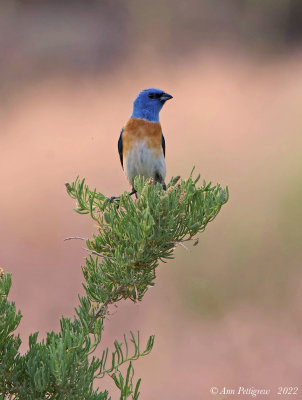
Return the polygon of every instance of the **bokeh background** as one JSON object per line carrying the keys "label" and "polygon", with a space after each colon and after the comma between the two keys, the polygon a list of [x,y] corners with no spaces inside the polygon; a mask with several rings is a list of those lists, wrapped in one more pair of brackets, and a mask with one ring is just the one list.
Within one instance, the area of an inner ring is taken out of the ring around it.
{"label": "bokeh background", "polygon": [[[271,389],[270,398],[275,399],[278,386],[297,386],[301,385],[302,356],[301,249],[302,229],[301,140],[302,122],[302,3],[298,0],[254,0],[124,1],[91,0],[67,2],[53,0],[9,1],[1,2],[0,25],[0,149],[1,192],[0,201],[0,266],[14,275],[11,297],[24,314],[19,330],[24,342],[22,350],[26,351],[28,333],[38,330],[43,338],[48,330],[58,329],[61,315],[72,316],[82,281],[81,267],[86,254],[80,241],[62,241],[69,236],[89,237],[96,230],[90,218],[73,213],[73,202],[66,194],[64,184],[79,175],[86,178],[88,184],[109,196],[118,194],[129,188],[120,166],[116,146],[120,129],[131,113],[133,99],[142,88],[159,87],[175,96],[161,111],[161,120],[166,140],[168,178],[178,175],[187,178],[194,164],[203,179],[229,186],[230,199],[217,218],[200,237],[200,244],[188,252],[182,248],[176,249],[176,259],[158,267],[156,283],[140,304],[122,303],[110,313],[105,323],[104,344],[110,345],[131,329],[141,331],[143,339],[154,333],[157,339],[152,354],[135,363],[136,377],[142,377],[141,396],[144,400],[163,399],[211,399],[211,386],[234,388],[241,386]],[[109,388],[113,400],[118,398],[110,380],[101,380],[101,388]],[[297,398],[302,398],[302,386]]]}

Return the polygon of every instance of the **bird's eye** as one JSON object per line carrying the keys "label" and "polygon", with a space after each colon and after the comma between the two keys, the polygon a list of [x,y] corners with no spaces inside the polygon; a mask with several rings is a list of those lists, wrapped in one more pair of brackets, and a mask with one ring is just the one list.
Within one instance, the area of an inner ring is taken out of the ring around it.
{"label": "bird's eye", "polygon": [[161,97],[162,93],[151,93],[148,95],[150,99],[159,99]]}

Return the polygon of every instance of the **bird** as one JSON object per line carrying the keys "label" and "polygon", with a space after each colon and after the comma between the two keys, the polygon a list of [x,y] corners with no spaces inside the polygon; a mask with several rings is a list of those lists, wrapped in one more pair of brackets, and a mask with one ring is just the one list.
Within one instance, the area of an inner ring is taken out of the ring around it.
{"label": "bird", "polygon": [[166,187],[165,182],[166,170],[165,155],[166,151],[165,144],[165,140],[159,120],[159,114],[166,101],[174,97],[160,89],[152,88],[142,90],[133,101],[133,112],[121,131],[118,142],[118,150],[122,167],[132,188],[130,195],[134,194],[137,195],[134,185],[134,178],[139,175],[148,178],[153,178],[153,181],[162,184],[165,191]]}

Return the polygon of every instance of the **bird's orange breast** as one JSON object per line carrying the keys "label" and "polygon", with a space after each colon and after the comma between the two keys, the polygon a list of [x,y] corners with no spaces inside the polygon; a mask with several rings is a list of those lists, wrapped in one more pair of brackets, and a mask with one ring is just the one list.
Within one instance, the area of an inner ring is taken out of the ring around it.
{"label": "bird's orange breast", "polygon": [[162,153],[162,141],[161,137],[162,133],[161,126],[158,122],[150,122],[142,119],[136,118],[131,118],[127,123],[124,128],[122,136],[123,142],[123,154],[125,158],[129,150],[130,150],[139,142],[144,141],[147,147],[151,149],[154,153],[154,157],[159,157]]}

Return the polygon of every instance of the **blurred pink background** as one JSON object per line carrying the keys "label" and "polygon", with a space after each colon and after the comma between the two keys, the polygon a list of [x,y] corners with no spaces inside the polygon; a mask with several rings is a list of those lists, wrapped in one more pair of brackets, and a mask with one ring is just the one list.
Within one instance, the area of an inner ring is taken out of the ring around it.
{"label": "blurred pink background", "polygon": [[[241,398],[241,396],[212,396],[210,387],[237,389],[241,386],[272,390],[268,398],[277,398],[277,387],[301,385],[302,352],[301,251],[302,225],[301,199],[302,53],[297,18],[301,9],[296,1],[283,2],[283,10],[276,9],[270,0],[266,9],[250,1],[230,1],[228,6],[217,8],[217,2],[180,2],[176,8],[170,0],[165,6],[156,1],[152,6],[135,1],[130,6],[118,0],[115,4],[103,1],[75,2],[72,8],[55,3],[29,1],[28,6],[12,1],[1,13],[0,46],[2,56],[0,107],[1,182],[0,267],[13,274],[13,285],[10,297],[22,311],[23,318],[18,331],[24,341],[21,351],[26,351],[28,335],[37,330],[42,338],[48,330],[58,330],[61,315],[72,317],[79,292],[83,294],[81,269],[86,254],[80,241],[62,241],[69,236],[90,237],[96,230],[88,216],[80,216],[73,211],[74,203],[66,194],[64,183],[84,176],[89,186],[111,197],[129,188],[119,162],[117,143],[120,130],[131,113],[133,99],[140,90],[149,87],[159,87],[175,97],[161,111],[161,121],[166,140],[167,180],[176,175],[187,178],[194,164],[203,179],[229,186],[230,199],[215,221],[200,236],[200,244],[188,252],[181,248],[175,250],[176,259],[160,265],[155,283],[140,304],[125,302],[114,308],[105,323],[104,347],[131,330],[140,330],[145,341],[151,333],[157,335],[152,353],[135,363],[136,380],[141,377],[141,399],[182,399]],[[101,389],[108,388],[113,400],[119,398],[109,378],[100,381]],[[302,386],[296,398],[302,398]]]}

